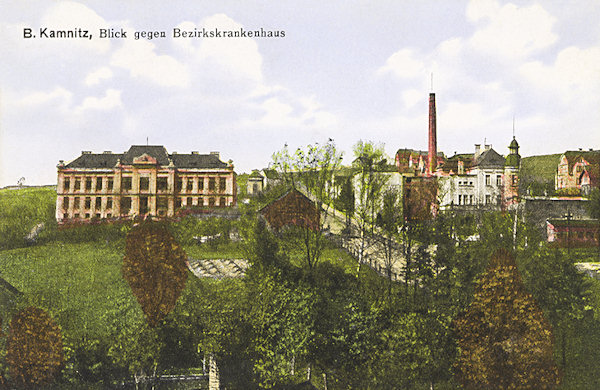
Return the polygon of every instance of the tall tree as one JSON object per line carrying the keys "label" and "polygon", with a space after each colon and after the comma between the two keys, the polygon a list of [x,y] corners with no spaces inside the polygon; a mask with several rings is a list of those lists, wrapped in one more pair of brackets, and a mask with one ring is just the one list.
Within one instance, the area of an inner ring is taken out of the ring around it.
{"label": "tall tree", "polygon": [[584,275],[578,271],[573,263],[565,253],[556,248],[552,249],[543,246],[531,257],[523,260],[524,280],[528,289],[536,298],[553,327],[557,331],[560,344],[561,362],[562,369],[566,370],[567,362],[566,353],[570,339],[570,335],[577,324],[583,317],[587,300],[587,291],[589,286]]}
{"label": "tall tree", "polygon": [[358,251],[359,255],[359,262],[362,262],[372,233],[376,222],[377,211],[381,203],[381,196],[388,177],[384,172],[387,166],[387,162],[383,144],[375,144],[369,141],[367,143],[361,140],[354,145],[354,153],[355,159],[352,163],[358,170],[355,180],[355,195],[356,203],[355,216],[360,238]]}
{"label": "tall tree", "polygon": [[478,283],[473,302],[467,310],[456,319],[454,323],[460,354],[456,362],[457,379],[467,388],[509,389],[514,388],[549,388],[557,386],[561,381],[558,368],[553,360],[553,344],[552,329],[532,296],[526,292],[512,254],[502,248],[492,254],[487,270]]}
{"label": "tall tree", "polygon": [[400,256],[399,246],[397,241],[399,236],[399,229],[402,223],[402,213],[399,200],[399,195],[397,191],[393,189],[388,189],[383,196],[383,203],[380,211],[377,215],[376,222],[377,226],[381,229],[382,234],[380,240],[382,243],[384,254],[383,252],[384,265],[388,279],[388,293],[391,294],[393,269]]}
{"label": "tall tree", "polygon": [[315,204],[320,217],[316,228],[310,225],[295,227],[297,241],[303,250],[307,266],[312,269],[318,264],[325,244],[324,229],[328,223],[328,213],[334,198],[335,187],[333,182],[335,173],[339,168],[341,164],[343,153],[338,151],[333,140],[329,139],[324,145],[309,145],[304,149],[298,147],[294,155],[290,155],[286,144],[281,151],[274,153],[272,166],[283,176],[285,181],[308,196]]}
{"label": "tall tree", "polygon": [[148,222],[135,227],[128,233],[126,241],[126,253],[123,260],[122,271],[124,279],[128,282],[146,317],[150,326],[154,326],[172,310],[185,285],[187,279],[186,254],[173,237],[164,224]]}

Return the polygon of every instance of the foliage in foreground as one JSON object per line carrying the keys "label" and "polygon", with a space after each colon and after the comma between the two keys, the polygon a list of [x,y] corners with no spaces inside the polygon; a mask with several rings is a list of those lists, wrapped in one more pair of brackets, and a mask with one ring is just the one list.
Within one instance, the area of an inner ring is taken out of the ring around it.
{"label": "foliage in foreground", "polygon": [[126,247],[126,252],[123,262],[122,271],[124,279],[128,282],[132,290],[147,318],[149,324],[152,328],[172,310],[185,285],[187,278],[186,255],[164,224],[147,222],[133,228],[127,236]]}
{"label": "foliage in foreground", "polygon": [[64,362],[62,338],[60,329],[54,321],[44,310],[33,307],[28,307],[15,314],[11,321],[7,344],[7,362],[9,366],[11,380],[20,387],[31,387],[51,382],[60,371]]}
{"label": "foliage in foreground", "polygon": [[498,250],[492,256],[489,267],[478,283],[474,299],[468,310],[456,319],[455,326],[460,353],[456,366],[458,379],[467,388],[511,389],[522,388],[554,388],[560,383],[559,371],[553,359],[553,342],[552,329],[531,295],[526,292],[512,255],[507,250]]}

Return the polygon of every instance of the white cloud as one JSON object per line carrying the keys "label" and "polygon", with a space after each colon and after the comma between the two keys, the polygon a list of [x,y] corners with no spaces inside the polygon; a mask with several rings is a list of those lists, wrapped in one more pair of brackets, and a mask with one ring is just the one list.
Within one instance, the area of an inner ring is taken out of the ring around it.
{"label": "white cloud", "polygon": [[102,67],[95,70],[87,75],[84,82],[87,86],[91,86],[99,84],[103,80],[107,80],[112,78],[113,74],[110,68],[106,67]]}
{"label": "white cloud", "polygon": [[102,110],[100,111],[110,110],[122,106],[121,95],[121,91],[113,89],[108,89],[105,94],[105,96],[100,98],[96,97],[86,97],[80,106],[76,110],[80,112],[86,110]]}
{"label": "white cloud", "polygon": [[557,41],[558,37],[552,30],[556,19],[537,3],[527,7],[519,7],[511,3],[500,6],[497,1],[488,0],[484,1],[478,0],[471,0],[467,8],[467,16],[470,21],[483,24],[483,28],[478,29],[470,39],[470,44],[477,50],[487,54],[512,59],[525,57],[539,50],[549,47]]}
{"label": "white cloud", "polygon": [[18,106],[33,108],[37,106],[45,105],[50,103],[62,109],[66,109],[70,106],[73,94],[69,91],[62,87],[57,87],[50,91],[37,91],[24,96],[17,101]]}
{"label": "white cloud", "polygon": [[424,65],[423,61],[417,57],[418,53],[411,49],[401,49],[389,57],[386,62],[377,72],[380,74],[390,73],[399,78],[405,79],[417,77],[423,73]]}
{"label": "white cloud", "polygon": [[140,40],[136,41],[127,41],[122,45],[120,49],[114,52],[110,61],[111,65],[123,68],[129,71],[132,77],[148,80],[158,85],[166,87],[184,87],[189,85],[190,79],[190,75],[186,66],[171,56],[165,55],[159,55],[155,53],[155,45],[150,42]]}
{"label": "white cloud", "polygon": [[539,61],[528,62],[521,66],[519,70],[522,76],[535,87],[545,91],[565,103],[572,103],[581,98],[580,104],[584,104],[591,99],[598,101],[597,92],[600,88],[600,48],[596,47],[585,49],[570,47],[559,52],[554,63],[550,65],[546,65]]}
{"label": "white cloud", "polygon": [[[239,76],[259,82],[263,80],[262,66],[263,62],[262,56],[259,52],[257,43],[252,38],[230,38],[226,39],[212,38],[202,38],[200,46],[197,54],[201,61],[208,60],[215,61],[227,67],[233,76]],[[224,14],[217,14],[202,20],[201,25],[208,30],[217,28],[221,30],[239,30],[243,26]]]}

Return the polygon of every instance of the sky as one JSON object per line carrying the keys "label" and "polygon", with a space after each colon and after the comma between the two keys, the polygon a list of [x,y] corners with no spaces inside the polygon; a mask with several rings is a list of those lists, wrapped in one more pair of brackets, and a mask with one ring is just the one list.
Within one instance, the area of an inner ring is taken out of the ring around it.
{"label": "sky", "polygon": [[[438,0],[410,1],[201,1],[48,1],[10,0],[0,2],[0,187],[14,185],[24,176],[26,185],[55,184],[58,160],[72,161],[84,151],[122,153],[134,144],[164,145],[168,151],[182,153],[219,151],[224,161],[232,160],[238,174],[268,166],[272,155],[286,144],[292,149],[333,139],[349,164],[352,160],[352,146],[361,140],[384,144],[390,157],[400,148],[427,150],[428,98],[431,91],[436,93],[438,150],[448,155],[474,152],[474,144],[488,143],[505,156],[514,131],[522,157],[581,149],[600,149],[600,4],[597,0],[554,1]],[[227,37],[173,38],[174,28],[184,31],[279,31],[279,37]],[[53,39],[39,36],[42,30],[88,30],[92,38]],[[125,30],[127,38],[100,39],[99,29]],[[135,32],[165,31],[166,38],[135,39]],[[30,29],[37,38],[24,38],[24,29]]]}

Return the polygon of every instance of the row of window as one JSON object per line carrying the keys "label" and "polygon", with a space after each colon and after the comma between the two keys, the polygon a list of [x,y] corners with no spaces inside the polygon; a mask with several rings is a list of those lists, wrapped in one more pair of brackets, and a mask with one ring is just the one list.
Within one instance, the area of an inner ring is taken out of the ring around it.
{"label": "row of window", "polygon": [[[202,206],[216,207],[214,206],[225,207],[227,203],[226,197],[219,197],[217,205],[217,198],[211,197],[205,199],[201,197],[177,197],[175,200],[175,208],[181,208],[184,203],[187,206]],[[90,210],[92,203],[92,197],[73,197],[73,208],[76,210]],[[125,214],[131,209],[132,201],[132,197],[122,197],[120,204],[121,212]],[[168,209],[168,197],[157,197],[156,203],[157,209]],[[139,198],[140,200],[140,212],[145,213],[143,211],[148,209],[148,202],[149,198],[143,196]],[[71,204],[71,197],[63,197],[62,209],[68,210]],[[94,197],[95,210],[102,210],[102,197]],[[113,198],[108,196],[106,203],[105,209],[109,210],[113,208]]]}
{"label": "row of window", "polygon": [[[63,191],[69,192],[72,191],[81,190],[82,181],[83,179],[84,187],[84,191],[91,191],[92,189],[93,178],[89,177],[85,178],[76,177],[72,180],[68,177],[64,177],[63,182]],[[113,178],[106,178],[100,177],[96,177],[96,187],[95,185],[96,190],[103,188],[103,183],[106,182],[106,191],[113,191]],[[71,187],[71,183],[75,184]]]}
{"label": "row of window", "polygon": [[[487,186],[491,186],[491,175],[485,175],[485,185]],[[502,184],[502,175],[496,175],[496,184],[497,186],[501,186]]]}
{"label": "row of window", "polygon": [[[85,178],[76,177],[72,179],[66,176],[63,180],[63,192],[71,192],[81,190],[83,182],[85,191],[92,191],[92,186],[94,179],[96,180],[95,190],[99,192],[103,189],[109,192],[113,190],[114,182],[112,177],[99,177],[93,178],[89,177]],[[227,185],[227,179],[224,177],[217,178],[213,177],[208,177],[208,190],[214,192],[218,189],[219,192],[225,192]],[[188,178],[185,182],[185,188],[187,192],[193,192],[195,183],[198,192],[204,191],[204,177],[198,178]],[[159,191],[168,191],[168,177],[160,176],[156,180],[156,189]],[[121,180],[121,186],[122,190],[128,191],[133,188],[133,178],[129,176],[123,176]],[[138,187],[140,191],[149,191],[150,187],[150,178],[142,175],[139,179],[139,185]],[[183,178],[179,178],[176,182],[176,192],[181,192],[184,187],[184,182]],[[74,184],[72,188],[70,184]],[[102,186],[106,183],[106,187]]]}
{"label": "row of window", "polygon": [[[457,204],[460,205],[476,205],[474,195],[460,194],[458,196],[458,200]],[[485,204],[488,205],[492,204],[492,197],[490,194],[486,194],[485,197]],[[497,202],[499,205],[500,201],[500,197],[497,198]]]}

